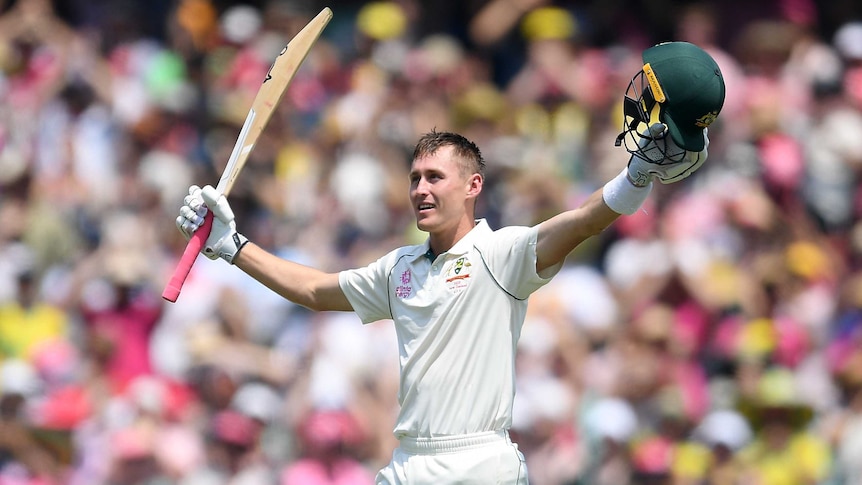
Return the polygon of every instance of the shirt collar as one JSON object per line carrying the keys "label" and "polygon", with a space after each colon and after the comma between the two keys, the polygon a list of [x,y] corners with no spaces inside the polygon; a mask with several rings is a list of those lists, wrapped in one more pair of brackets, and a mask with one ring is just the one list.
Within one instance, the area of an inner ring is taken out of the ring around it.
{"label": "shirt collar", "polygon": [[[477,219],[474,227],[451,248],[445,254],[458,256],[463,255],[470,251],[476,238],[491,231],[485,219]],[[420,246],[414,259],[418,259],[424,257],[433,262],[433,257],[429,258],[430,250],[430,239],[426,239],[424,243]]]}

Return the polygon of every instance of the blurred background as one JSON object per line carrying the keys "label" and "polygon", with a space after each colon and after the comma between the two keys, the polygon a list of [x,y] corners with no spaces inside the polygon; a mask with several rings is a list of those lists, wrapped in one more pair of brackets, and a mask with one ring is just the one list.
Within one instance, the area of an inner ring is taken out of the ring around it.
{"label": "blurred background", "polygon": [[612,142],[622,128],[621,100],[630,79],[641,68],[640,51],[662,40],[686,40],[712,53],[726,77],[727,97],[721,117],[710,128],[709,162],[692,177],[672,186],[657,186],[645,208],[577,248],[555,280],[533,296],[519,348],[513,434],[527,458],[533,484],[851,485],[862,483],[862,58],[862,3],[849,0],[702,1],[398,0],[388,1],[22,0],[0,4],[0,484],[365,485],[391,457],[398,377],[397,349],[390,321],[362,326],[354,314],[309,312],[276,296],[230,265],[199,258],[177,303],[167,305],[159,295],[185,244],[173,222],[189,184],[216,184],[254,95],[280,48],[325,5],[335,16],[296,77],[230,196],[241,233],[279,255],[331,271],[364,265],[399,245],[422,242],[407,202],[407,172],[414,141],[430,129],[458,131],[477,142],[489,163],[480,212],[493,227],[534,224],[577,204],[626,166],[628,154]]}

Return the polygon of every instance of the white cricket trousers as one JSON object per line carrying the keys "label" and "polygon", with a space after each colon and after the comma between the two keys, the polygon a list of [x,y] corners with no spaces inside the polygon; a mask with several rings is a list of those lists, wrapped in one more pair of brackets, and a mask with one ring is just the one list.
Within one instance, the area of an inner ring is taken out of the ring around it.
{"label": "white cricket trousers", "polygon": [[506,430],[440,438],[404,438],[400,440],[400,446],[394,450],[391,462],[377,473],[375,485],[528,485],[527,469],[524,456],[510,438]]}

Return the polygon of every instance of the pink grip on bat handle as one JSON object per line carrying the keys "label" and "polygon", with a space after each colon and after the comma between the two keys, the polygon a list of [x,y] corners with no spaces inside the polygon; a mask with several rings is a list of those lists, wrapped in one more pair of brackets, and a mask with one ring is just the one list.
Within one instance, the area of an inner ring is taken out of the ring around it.
{"label": "pink grip on bat handle", "polygon": [[186,247],[173,274],[163,292],[162,297],[166,300],[172,302],[176,302],[182,287],[197,257],[204,245],[211,231],[213,222],[213,216],[211,211],[208,211],[200,228],[193,234]]}

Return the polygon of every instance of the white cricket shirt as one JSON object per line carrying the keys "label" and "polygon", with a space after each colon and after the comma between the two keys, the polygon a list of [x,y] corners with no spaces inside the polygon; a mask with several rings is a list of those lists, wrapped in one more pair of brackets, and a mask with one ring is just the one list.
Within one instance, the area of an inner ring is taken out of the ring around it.
{"label": "white cricket shirt", "polygon": [[339,273],[340,286],[357,314],[364,323],[392,318],[396,328],[400,357],[400,413],[394,431],[395,437],[439,437],[505,429],[510,427],[515,385],[514,366],[516,347],[527,309],[527,297],[549,281],[560,267],[549,272],[549,278],[542,278],[535,272],[537,227],[508,227],[493,232],[484,220],[479,220],[476,226],[450,250],[432,260],[428,257],[429,243],[396,249],[366,267]]}

